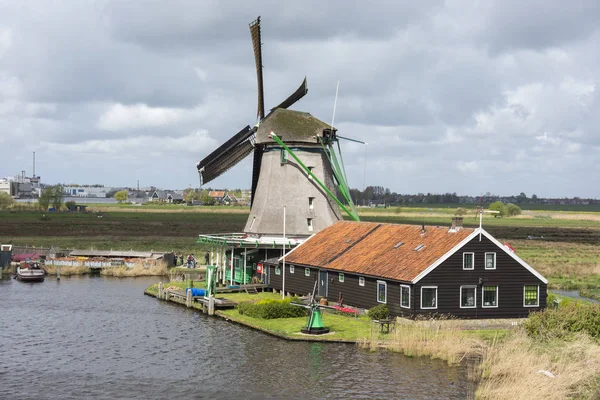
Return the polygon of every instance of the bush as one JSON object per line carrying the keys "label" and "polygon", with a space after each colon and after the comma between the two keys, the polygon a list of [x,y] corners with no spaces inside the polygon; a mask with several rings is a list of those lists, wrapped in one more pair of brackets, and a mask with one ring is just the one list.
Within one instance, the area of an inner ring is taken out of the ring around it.
{"label": "bush", "polygon": [[306,316],[306,308],[301,307],[290,304],[295,298],[290,299],[276,300],[266,299],[255,303],[249,302],[241,302],[238,306],[238,311],[241,315],[245,315],[254,318],[266,319],[287,318],[293,318]]}
{"label": "bush", "polygon": [[507,212],[505,204],[500,201],[492,202],[489,206],[489,210],[493,211],[497,211],[498,213],[493,216],[496,217],[501,216],[499,217],[505,216]]}
{"label": "bush", "polygon": [[510,203],[506,205],[506,212],[507,216],[516,216],[521,214],[521,208],[518,206],[512,203]]}
{"label": "bush", "polygon": [[372,308],[368,311],[368,315],[371,320],[381,320],[388,319],[390,315],[390,314],[389,310],[387,306],[383,304],[381,304]]}
{"label": "bush", "polygon": [[544,311],[531,314],[524,325],[529,336],[544,340],[557,339],[569,339],[576,333],[585,333],[596,339],[600,339],[600,305],[597,304],[591,305],[576,303],[570,303],[562,305],[557,309],[548,309]]}
{"label": "bush", "polygon": [[459,216],[463,216],[467,214],[467,210],[465,208],[459,207],[458,207],[455,212],[455,215]]}

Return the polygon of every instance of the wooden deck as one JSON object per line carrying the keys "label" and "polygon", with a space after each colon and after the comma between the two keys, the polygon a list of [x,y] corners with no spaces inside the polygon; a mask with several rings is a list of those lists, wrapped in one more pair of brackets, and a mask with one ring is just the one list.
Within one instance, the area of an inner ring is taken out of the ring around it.
{"label": "wooden deck", "polygon": [[[179,303],[185,304],[187,297],[186,290],[172,290],[166,289],[167,300],[173,301]],[[221,297],[215,297],[215,308],[218,309],[233,308],[238,304],[231,300]],[[205,306],[208,306],[208,300],[203,296],[192,296],[192,301],[199,303]]]}
{"label": "wooden deck", "polygon": [[266,284],[246,284],[244,285],[235,285],[239,287],[235,287],[231,288],[227,287],[216,288],[216,293],[237,293],[241,292],[252,293],[256,293],[264,291],[270,286]]}

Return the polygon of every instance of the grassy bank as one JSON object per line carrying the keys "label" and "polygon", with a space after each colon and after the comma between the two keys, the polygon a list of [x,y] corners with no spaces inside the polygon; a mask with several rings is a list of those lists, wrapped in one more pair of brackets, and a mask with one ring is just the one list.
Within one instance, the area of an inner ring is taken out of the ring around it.
{"label": "grassy bank", "polygon": [[600,300],[600,245],[586,244],[548,242],[544,241],[520,240],[522,241],[510,241],[520,257],[549,279],[549,288],[570,290],[577,289],[584,296]]}
{"label": "grassy bank", "polygon": [[[100,270],[100,274],[104,276],[123,277],[154,276],[166,275],[169,273],[165,263],[158,263],[152,266],[146,266],[141,263],[138,263],[132,267],[123,266],[107,268]],[[90,274],[93,271],[89,268],[84,266],[60,266],[60,272],[61,276],[66,276]],[[57,275],[58,267],[54,265],[47,265],[43,267],[49,275]]]}
{"label": "grassy bank", "polygon": [[[80,275],[88,274],[92,271],[88,267],[82,266],[61,266],[60,272],[61,276],[65,276]],[[52,265],[48,265],[43,267],[49,275],[57,275],[58,266]]]}
{"label": "grassy bank", "polygon": [[123,277],[152,276],[162,276],[167,275],[168,269],[165,263],[157,263],[156,265],[146,266],[141,263],[138,263],[132,267],[122,266],[119,267],[105,268],[100,271],[100,274],[104,276]]}

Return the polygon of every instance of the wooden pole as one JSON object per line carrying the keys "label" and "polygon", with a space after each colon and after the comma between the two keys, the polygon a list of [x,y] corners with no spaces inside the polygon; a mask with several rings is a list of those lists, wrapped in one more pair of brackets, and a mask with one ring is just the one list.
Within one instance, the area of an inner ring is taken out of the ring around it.
{"label": "wooden pole", "polygon": [[282,299],[286,298],[285,297],[285,275],[286,277],[285,268],[285,239],[286,219],[286,208],[284,205],[283,210],[283,258],[282,256],[283,264],[283,268],[282,289]]}
{"label": "wooden pole", "polygon": [[60,280],[61,279],[60,274],[61,268],[60,263],[57,267],[57,280]]}
{"label": "wooden pole", "polygon": [[192,305],[192,292],[191,290],[187,290],[186,297],[186,305],[189,309]]}
{"label": "wooden pole", "polygon": [[243,273],[243,284],[246,284],[246,276],[247,258],[247,248],[244,248],[244,256]]}
{"label": "wooden pole", "polygon": [[234,273],[234,248],[232,245],[231,250],[231,261],[230,265],[231,272],[230,281],[230,285],[234,286],[233,285]]}

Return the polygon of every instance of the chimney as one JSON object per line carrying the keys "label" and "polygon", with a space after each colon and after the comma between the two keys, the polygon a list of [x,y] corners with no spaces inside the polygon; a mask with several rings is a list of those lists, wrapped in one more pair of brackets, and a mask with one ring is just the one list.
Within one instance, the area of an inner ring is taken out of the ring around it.
{"label": "chimney", "polygon": [[463,217],[452,217],[452,222],[451,231],[457,231],[461,229],[463,224]]}

